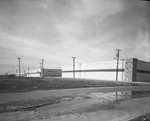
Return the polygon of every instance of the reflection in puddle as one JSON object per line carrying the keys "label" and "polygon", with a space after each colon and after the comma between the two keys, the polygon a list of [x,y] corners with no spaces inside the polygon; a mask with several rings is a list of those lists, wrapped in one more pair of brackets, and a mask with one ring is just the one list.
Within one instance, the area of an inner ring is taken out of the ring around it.
{"label": "reflection in puddle", "polygon": [[150,97],[150,91],[132,91],[132,96],[131,94],[132,98],[139,98],[142,97],[140,98],[145,97]]}
{"label": "reflection in puddle", "polygon": [[73,108],[76,108],[87,107],[94,104],[102,104],[102,105],[108,102],[119,100],[122,100],[134,98],[148,97],[149,96],[150,98],[150,91],[119,91],[117,92],[106,92],[108,93],[100,92],[96,92],[90,93],[87,95],[86,96],[90,97],[85,99],[81,98],[76,98],[73,100],[64,101],[60,103],[51,105],[45,106],[38,108],[38,111],[51,110],[51,111],[58,110],[65,110]]}
{"label": "reflection in puddle", "polygon": [[96,99],[100,98],[98,99],[105,100],[114,101],[115,100],[126,99],[131,97],[131,91],[128,91],[124,92],[111,92],[107,93],[99,92],[91,93],[87,96],[89,96],[94,99],[95,98]]}
{"label": "reflection in puddle", "polygon": [[94,98],[99,99],[97,98],[102,99],[103,99],[111,101],[124,99],[139,98],[146,97],[150,97],[150,91],[119,91],[115,92],[111,92],[105,93],[99,92],[91,93],[88,95],[92,98]]}
{"label": "reflection in puddle", "polygon": [[149,97],[150,97],[150,91],[124,91],[120,92],[116,92],[116,98],[121,97],[118,99],[123,99],[136,98]]}

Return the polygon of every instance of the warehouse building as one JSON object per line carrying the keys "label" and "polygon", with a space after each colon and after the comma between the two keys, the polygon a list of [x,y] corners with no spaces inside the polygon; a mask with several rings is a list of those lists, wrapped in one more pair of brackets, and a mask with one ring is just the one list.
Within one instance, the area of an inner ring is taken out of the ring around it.
{"label": "warehouse building", "polygon": [[60,69],[43,69],[44,71],[41,76],[44,75],[44,77],[62,77],[62,70]]}
{"label": "warehouse building", "polygon": [[136,59],[137,58],[133,58],[131,59],[127,59],[125,63],[125,73],[124,71],[125,75],[125,81],[137,81],[142,82],[140,81],[145,82],[150,82],[150,62],[148,62]]}
{"label": "warehouse building", "polygon": [[[116,62],[117,64],[116,60],[112,60],[112,61],[99,62],[89,63],[76,64],[75,67],[75,78],[93,79],[97,79],[110,80],[116,80],[116,69],[117,67]],[[69,77],[73,78],[73,67],[71,66],[64,66],[62,69],[62,77]],[[122,77],[124,70],[124,61],[119,61],[118,72],[118,80],[123,80],[123,75]]]}
{"label": "warehouse building", "polygon": [[24,76],[27,77],[62,77],[62,73],[61,69],[35,69],[33,70],[29,70],[24,73]]}
{"label": "warehouse building", "polygon": [[62,77],[64,77],[73,78],[75,74],[75,78],[95,79],[109,80],[126,81],[130,82],[133,81],[149,81],[150,83],[150,62],[146,62],[141,60],[139,60],[135,58],[129,58],[131,59],[120,60],[119,62],[118,69],[118,73],[117,70],[117,64],[116,60],[101,62],[89,63],[75,64],[75,71],[73,71],[73,66],[66,66],[62,67]]}

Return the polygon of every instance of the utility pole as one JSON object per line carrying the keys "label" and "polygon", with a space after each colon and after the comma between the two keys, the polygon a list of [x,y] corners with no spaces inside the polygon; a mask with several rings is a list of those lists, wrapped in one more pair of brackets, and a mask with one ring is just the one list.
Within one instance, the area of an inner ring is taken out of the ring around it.
{"label": "utility pole", "polygon": [[117,56],[117,64],[116,77],[116,82],[118,79],[118,71],[119,59],[119,51],[122,51],[118,49],[116,49],[117,51],[116,58]]}
{"label": "utility pole", "polygon": [[43,63],[44,59],[42,59],[42,76],[44,79],[44,61]]}
{"label": "utility pole", "polygon": [[122,82],[123,80],[123,71],[124,63],[124,59],[121,59],[122,63]]}
{"label": "utility pole", "polygon": [[19,62],[19,79],[20,77],[20,72],[21,74],[20,70],[21,72],[20,67],[20,57],[18,58]]}
{"label": "utility pole", "polygon": [[40,77],[43,77],[43,73],[42,62],[38,63],[40,64],[40,71],[41,69]]}
{"label": "utility pole", "polygon": [[75,78],[75,58],[77,57],[72,57],[73,59],[73,78]]}
{"label": "utility pole", "polygon": [[39,63],[40,65],[39,67],[40,71],[40,77],[42,77],[42,69],[41,62]]}

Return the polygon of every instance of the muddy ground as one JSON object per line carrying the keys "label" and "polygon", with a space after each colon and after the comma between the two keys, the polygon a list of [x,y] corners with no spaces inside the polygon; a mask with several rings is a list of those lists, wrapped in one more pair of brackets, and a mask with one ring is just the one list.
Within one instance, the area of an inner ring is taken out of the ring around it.
{"label": "muddy ground", "polygon": [[132,91],[124,91],[122,92],[109,92],[105,93],[101,92],[94,92],[86,94],[78,94],[68,95],[61,97],[54,98],[51,97],[47,97],[39,99],[33,99],[18,101],[13,101],[1,104],[0,107],[0,121],[54,121],[106,121],[139,121],[137,120],[132,120],[135,118],[144,114],[150,113],[150,95],[149,91],[142,92]]}
{"label": "muddy ground", "polygon": [[[146,84],[135,84],[132,87],[131,84],[125,84],[125,85],[120,82],[116,83],[117,86],[113,87],[112,85],[116,84],[113,82],[110,87],[83,88],[62,90],[48,90],[31,92],[13,93],[0,93],[0,121],[149,121],[150,115],[150,86]],[[100,84],[108,84],[105,81]],[[33,82],[30,83],[29,87],[31,87]],[[7,81],[4,83],[8,84]],[[35,80],[34,83],[35,85]]]}

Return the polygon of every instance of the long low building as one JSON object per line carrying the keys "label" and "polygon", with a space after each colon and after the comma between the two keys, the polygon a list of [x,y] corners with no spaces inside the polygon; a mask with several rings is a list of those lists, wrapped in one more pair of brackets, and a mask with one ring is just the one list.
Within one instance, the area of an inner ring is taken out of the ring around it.
{"label": "long low building", "polygon": [[[88,63],[77,64],[75,65],[75,69],[73,72],[73,66],[66,66],[62,67],[62,77],[74,78],[75,75],[75,78],[95,79],[111,80],[126,81],[130,81],[128,82],[135,81],[150,81],[150,62],[147,62],[139,60],[135,58],[130,58],[132,59],[126,59],[121,61],[120,59],[118,67],[118,73],[117,72],[117,61],[115,60],[102,62]],[[118,76],[116,75],[118,74]]]}
{"label": "long low building", "polygon": [[128,59],[122,60],[119,61],[118,70],[118,74],[117,71],[117,61],[115,60],[102,62],[86,63],[75,64],[74,68],[76,69],[73,71],[73,65],[61,67],[63,68],[61,69],[44,69],[44,71],[41,69],[27,70],[26,72],[21,74],[27,77],[58,77],[73,78],[92,79],[96,79],[120,81],[126,81],[130,82],[135,81],[141,81],[150,82],[150,62],[148,62],[136,59],[137,58],[132,58]]}
{"label": "long low building", "polygon": [[[116,80],[116,74],[117,64],[116,60],[112,60],[114,61],[97,62],[93,63],[88,63],[76,64],[75,69],[75,78],[79,78],[92,79],[97,79],[112,80]],[[73,66],[66,66],[62,67],[62,77],[69,77],[73,78],[74,76],[73,70]],[[124,70],[124,62],[120,61],[119,60],[118,73],[118,80],[123,80]]]}
{"label": "long low building", "polygon": [[25,72],[24,75],[26,77],[62,77],[62,70],[60,69],[33,69],[35,70],[30,70]]}

